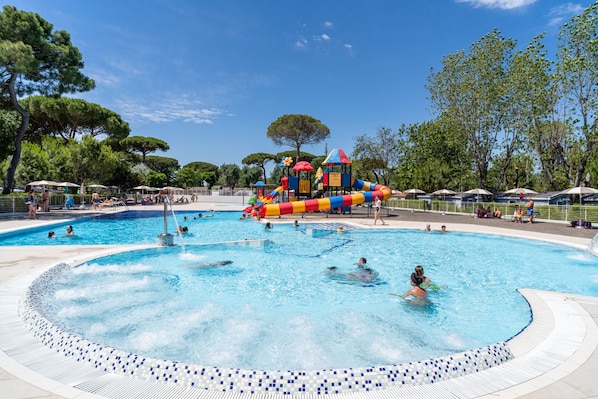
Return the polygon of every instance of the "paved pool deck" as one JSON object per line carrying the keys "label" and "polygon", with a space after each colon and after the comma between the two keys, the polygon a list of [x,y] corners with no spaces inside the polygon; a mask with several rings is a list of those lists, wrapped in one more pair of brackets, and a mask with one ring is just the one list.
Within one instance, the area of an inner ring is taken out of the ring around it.
{"label": "paved pool deck", "polygon": [[[389,390],[326,396],[344,396],[354,398],[570,398],[598,398],[598,298],[578,295],[525,289],[523,286],[521,292],[529,302],[533,312],[533,323],[508,343],[516,359],[499,366],[477,373],[434,384]],[[248,395],[232,395],[220,392],[183,389],[163,384],[159,385],[111,375],[96,375],[97,369],[86,371],[82,365],[59,358],[26,335],[13,334],[21,327],[12,317],[4,317],[4,312],[16,315],[15,297],[22,291],[22,284],[45,268],[62,260],[81,261],[115,250],[115,246],[40,246],[36,247],[0,247],[0,290],[14,294],[0,296],[0,335],[5,337],[0,344],[0,398],[20,399],[31,398],[201,398],[236,398]],[[518,224],[496,219],[476,219],[470,216],[399,210],[386,210],[383,216],[387,224],[373,226],[373,216],[366,207],[358,207],[351,215],[325,214],[288,215],[269,219],[273,223],[297,221],[302,223],[323,221],[341,222],[365,228],[398,228],[423,229],[428,223],[434,231],[445,225],[448,231],[462,231],[497,234],[553,242],[585,250],[598,230],[575,229],[563,224],[542,221],[532,224]],[[26,214],[0,215],[0,232],[53,223],[67,219],[90,215],[90,211],[76,211],[67,212],[57,211],[39,214],[39,220],[26,220]],[[200,202],[187,205],[177,205],[174,210],[235,210],[230,204]],[[91,389],[85,383],[91,374],[102,388]],[[161,209],[154,205],[135,209]],[[69,374],[68,368],[78,370],[73,374]],[[259,395],[262,399],[273,395]]]}

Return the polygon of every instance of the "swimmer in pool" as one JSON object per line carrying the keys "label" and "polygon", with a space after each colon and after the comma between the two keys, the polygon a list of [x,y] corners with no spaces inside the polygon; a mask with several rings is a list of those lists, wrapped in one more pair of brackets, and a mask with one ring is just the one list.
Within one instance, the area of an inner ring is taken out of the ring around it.
{"label": "swimmer in pool", "polygon": [[216,261],[218,262],[205,263],[194,266],[191,267],[193,268],[210,268],[227,265],[232,264],[233,262],[229,260],[225,260],[227,261]]}
{"label": "swimmer in pool", "polygon": [[347,279],[352,281],[369,282],[373,282],[377,280],[379,273],[367,267],[363,267],[355,272],[351,272],[347,274]]}
{"label": "swimmer in pool", "polygon": [[361,257],[356,264],[360,269],[365,268],[367,263],[367,259],[365,257]]}
{"label": "swimmer in pool", "polygon": [[74,236],[74,231],[72,226],[70,225],[69,224],[66,228],[66,235],[69,236]]}
{"label": "swimmer in pool", "polygon": [[424,269],[421,265],[417,265],[415,269],[410,278],[410,283],[412,286],[412,288],[404,293],[401,297],[405,298],[409,296],[413,296],[417,298],[425,298],[427,294],[426,289],[430,284],[429,278],[424,275]]}

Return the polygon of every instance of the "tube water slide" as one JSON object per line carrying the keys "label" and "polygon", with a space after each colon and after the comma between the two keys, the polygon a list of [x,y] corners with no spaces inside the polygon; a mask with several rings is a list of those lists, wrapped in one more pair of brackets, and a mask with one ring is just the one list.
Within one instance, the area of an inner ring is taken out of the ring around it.
{"label": "tube water slide", "polygon": [[382,200],[387,200],[391,195],[391,189],[381,184],[370,182],[366,182],[358,179],[352,178],[352,187],[361,191],[357,193],[330,197],[288,202],[276,204],[267,204],[262,206],[261,213],[261,217],[266,217],[277,216],[286,214],[303,213],[313,211],[335,209],[375,201],[376,197],[382,197]]}
{"label": "tube water slide", "polygon": [[283,192],[284,190],[283,186],[279,186],[271,192],[268,196],[264,197],[260,197],[258,198],[261,203],[266,204],[270,203],[273,199]]}

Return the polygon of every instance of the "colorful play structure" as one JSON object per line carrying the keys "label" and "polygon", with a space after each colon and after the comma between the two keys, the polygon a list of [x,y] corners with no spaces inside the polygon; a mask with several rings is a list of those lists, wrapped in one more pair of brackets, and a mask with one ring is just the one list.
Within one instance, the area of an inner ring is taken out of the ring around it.
{"label": "colorful play structure", "polygon": [[[256,195],[245,210],[246,213],[259,212],[260,217],[280,216],[285,214],[304,213],[316,211],[337,212],[341,213],[350,212],[353,205],[374,202],[378,196],[382,200],[386,200],[392,195],[389,187],[376,183],[368,182],[352,177],[351,170],[352,162],[341,149],[333,149],[324,161],[321,167],[313,174],[314,168],[309,162],[301,161],[292,166],[293,161],[291,157],[286,157],[281,160],[280,165],[283,169],[284,175],[281,181],[281,185],[268,194],[264,195],[265,184],[261,182],[256,183]],[[279,200],[273,203],[275,199]]]}

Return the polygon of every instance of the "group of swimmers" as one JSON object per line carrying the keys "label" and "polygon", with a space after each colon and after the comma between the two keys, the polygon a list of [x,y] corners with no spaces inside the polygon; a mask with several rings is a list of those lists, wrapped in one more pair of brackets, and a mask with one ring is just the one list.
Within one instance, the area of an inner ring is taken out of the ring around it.
{"label": "group of swimmers", "polygon": [[[67,227],[66,225],[66,231],[65,236],[74,236],[74,231],[72,225],[68,225]],[[49,230],[47,237],[50,238],[57,238],[57,237],[56,233],[52,230],[50,232]]]}
{"label": "group of swimmers", "polygon": [[[184,226],[180,225],[176,231],[176,234],[180,234],[179,235],[188,233],[190,231],[189,230],[188,226]],[[213,217],[213,214],[211,214],[205,215],[201,213],[197,213],[199,214],[191,219],[195,220],[205,218]],[[184,221],[189,221],[191,217],[187,216],[184,216]]]}
{"label": "group of swimmers", "polygon": [[[367,266],[367,260],[365,257],[361,257],[356,264],[357,266],[357,270],[345,273],[339,271],[337,267],[333,266],[327,268],[326,272],[331,278],[336,279],[342,278],[344,281],[351,282],[355,282],[371,284],[379,281],[378,277],[379,273]],[[412,288],[408,290],[403,294],[399,296],[404,299],[410,296],[420,300],[426,298],[428,289],[436,287],[438,289],[435,285],[431,284],[430,279],[425,275],[423,266],[417,265],[410,277],[409,281]]]}

